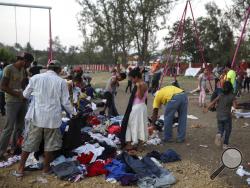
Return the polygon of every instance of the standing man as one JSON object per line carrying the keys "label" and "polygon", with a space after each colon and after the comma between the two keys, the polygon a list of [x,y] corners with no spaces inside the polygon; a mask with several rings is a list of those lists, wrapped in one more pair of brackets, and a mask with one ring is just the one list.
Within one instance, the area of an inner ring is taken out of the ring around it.
{"label": "standing man", "polygon": [[115,97],[117,92],[117,88],[119,85],[119,81],[126,79],[126,73],[120,73],[120,68],[118,64],[118,70],[116,74],[116,71],[113,71],[112,75],[109,79],[106,86],[104,95],[104,99],[106,99],[107,100],[103,111],[102,110],[101,114],[105,114],[106,109],[108,108],[108,115],[109,117],[114,116],[118,116],[119,114],[116,108],[115,103]]}
{"label": "standing man", "polygon": [[4,155],[7,149],[10,139],[11,135],[13,135],[12,146],[12,152],[14,152],[16,148],[16,143],[18,138],[20,137],[24,127],[24,119],[26,111],[26,102],[23,97],[22,92],[26,86],[27,78],[26,68],[28,68],[34,59],[32,55],[28,53],[23,53],[18,55],[15,63],[9,65],[4,68],[2,81],[1,82],[1,90],[5,92],[6,110],[6,120],[4,128],[1,134],[0,141],[0,160],[5,160]]}
{"label": "standing man", "polygon": [[30,80],[29,84],[22,94],[27,99],[32,96],[32,100],[28,111],[25,118],[29,122],[25,137],[21,156],[21,160],[17,171],[12,174],[15,176],[20,177],[24,175],[24,171],[25,163],[30,153],[38,151],[40,143],[44,138],[44,165],[43,172],[47,174],[50,170],[50,163],[53,159],[53,152],[57,150],[61,149],[62,143],[62,136],[59,129],[62,121],[61,120],[62,116],[61,115],[63,109],[71,115],[72,115],[73,109],[71,105],[69,97],[69,93],[66,81],[57,75],[61,72],[61,66],[59,61],[53,60],[48,66],[48,71],[44,73],[33,76]]}
{"label": "standing man", "polygon": [[125,91],[127,94],[128,88],[130,93],[131,95],[132,89],[132,81],[130,77],[129,78],[129,74],[132,70],[131,66],[130,68],[129,66],[127,74],[128,78],[128,81],[127,86]]}
{"label": "standing man", "polygon": [[155,64],[153,65],[152,70],[153,75],[152,80],[152,93],[154,94],[157,90],[159,86],[160,78],[161,80],[161,75],[162,71],[161,70],[160,59],[157,59]]}
{"label": "standing man", "polygon": [[167,142],[173,142],[172,134],[173,120],[176,112],[178,112],[179,121],[178,128],[177,143],[183,143],[185,140],[186,132],[187,120],[188,98],[186,93],[181,89],[174,86],[166,86],[158,91],[155,96],[153,104],[153,111],[152,120],[153,126],[156,121],[158,116],[159,107],[160,109],[161,105],[165,105],[164,122],[164,141]]}
{"label": "standing man", "polygon": [[234,91],[235,94],[236,90],[236,73],[232,68],[231,70],[231,65],[232,64],[228,63],[225,68],[226,74],[226,75],[224,79],[226,80],[224,81],[230,81],[233,87]]}

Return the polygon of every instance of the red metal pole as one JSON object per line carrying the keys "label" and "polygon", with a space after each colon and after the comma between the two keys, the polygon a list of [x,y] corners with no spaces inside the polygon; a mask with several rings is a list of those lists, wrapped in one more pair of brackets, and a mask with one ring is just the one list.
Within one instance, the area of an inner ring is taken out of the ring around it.
{"label": "red metal pole", "polygon": [[195,20],[194,17],[192,6],[190,0],[188,0],[188,2],[190,6],[192,17],[195,28],[195,34],[198,45],[198,46],[202,60],[203,62],[201,63],[205,63],[205,67],[207,66],[207,63],[205,62],[204,53],[203,55],[203,50],[199,37],[199,33],[197,29],[197,25]]}
{"label": "red metal pole", "polygon": [[246,17],[245,19],[243,28],[239,39],[238,40],[236,49],[234,55],[232,62],[231,67],[234,68],[236,61],[236,59],[238,52],[239,49],[242,41],[244,39],[244,35],[246,27],[250,14],[250,6],[247,11]]}
{"label": "red metal pole", "polygon": [[[183,45],[183,37],[186,20],[186,17],[187,9],[186,9],[182,25],[181,30],[181,32],[180,37],[181,35],[180,40],[180,46],[178,50],[180,51],[178,51],[177,60],[177,68],[181,69],[180,68],[180,64],[179,62],[180,60],[180,56],[182,51]],[[175,82],[176,81],[177,71],[177,69],[174,75]]]}
{"label": "red metal pole", "polygon": [[160,89],[163,81],[163,79],[165,76],[167,72],[168,63],[169,63],[173,50],[175,43],[177,39],[177,37],[180,31],[181,25],[182,27],[184,17],[186,14],[188,2],[187,2],[183,12],[181,20],[179,24],[178,29],[176,34],[171,48],[168,56],[166,64],[164,68],[163,74],[160,81],[159,88],[157,89]]}
{"label": "red metal pole", "polygon": [[48,59],[48,63],[51,63],[49,62],[53,59],[52,44],[52,36],[51,21],[51,11],[49,8],[49,50]]}
{"label": "red metal pole", "polygon": [[[192,6],[190,0],[188,0],[190,7],[193,21],[195,28],[195,34],[198,45],[198,48],[202,59],[202,63],[205,63],[205,68],[207,68],[207,62],[206,62],[204,57],[203,48],[199,37],[199,33],[197,27],[196,20],[195,22]],[[209,80],[208,78],[209,84],[211,91],[213,91],[213,88],[212,87],[210,75],[209,76]]]}

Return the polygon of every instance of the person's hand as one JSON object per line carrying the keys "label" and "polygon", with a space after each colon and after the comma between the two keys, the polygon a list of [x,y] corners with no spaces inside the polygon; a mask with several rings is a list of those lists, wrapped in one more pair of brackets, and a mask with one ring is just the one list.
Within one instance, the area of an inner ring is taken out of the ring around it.
{"label": "person's hand", "polygon": [[203,113],[207,113],[208,112],[208,108],[203,108]]}
{"label": "person's hand", "polygon": [[22,92],[17,92],[17,94],[18,98],[19,98],[24,101],[27,99],[24,97]]}

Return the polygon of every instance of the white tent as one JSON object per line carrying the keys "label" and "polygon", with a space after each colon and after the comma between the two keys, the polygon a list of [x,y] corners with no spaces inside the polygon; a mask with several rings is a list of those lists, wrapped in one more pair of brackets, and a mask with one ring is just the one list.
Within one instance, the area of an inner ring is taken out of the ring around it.
{"label": "white tent", "polygon": [[201,69],[202,68],[188,68],[185,73],[185,76],[190,76],[194,77],[197,76],[197,75]]}

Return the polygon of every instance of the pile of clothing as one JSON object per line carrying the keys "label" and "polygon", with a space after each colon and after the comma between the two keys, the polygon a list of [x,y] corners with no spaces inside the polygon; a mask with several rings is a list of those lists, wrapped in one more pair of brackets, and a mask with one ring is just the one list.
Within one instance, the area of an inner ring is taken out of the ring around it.
{"label": "pile of clothing", "polygon": [[[167,162],[180,160],[179,154],[173,153],[172,149],[170,153],[163,153],[161,154],[154,151],[141,158],[135,156],[131,156],[125,152],[121,153],[118,149],[120,144],[119,136],[121,132],[121,124],[123,116],[114,117],[110,119],[105,116],[95,114],[91,106],[91,102],[83,98],[79,98],[77,108],[78,116],[71,118],[63,117],[60,129],[63,135],[63,140],[62,149],[57,152],[56,159],[51,164],[52,171],[59,179],[72,182],[77,182],[82,180],[87,177],[91,177],[101,175],[105,175],[106,181],[111,183],[120,182],[120,184],[125,186],[130,185],[137,185],[142,188],[147,187],[153,187],[153,188],[170,186],[176,182],[176,180],[172,173],[162,167],[160,162]],[[28,164],[29,169],[42,169],[41,163],[32,158],[33,164]],[[41,150],[39,153],[43,153]]]}

